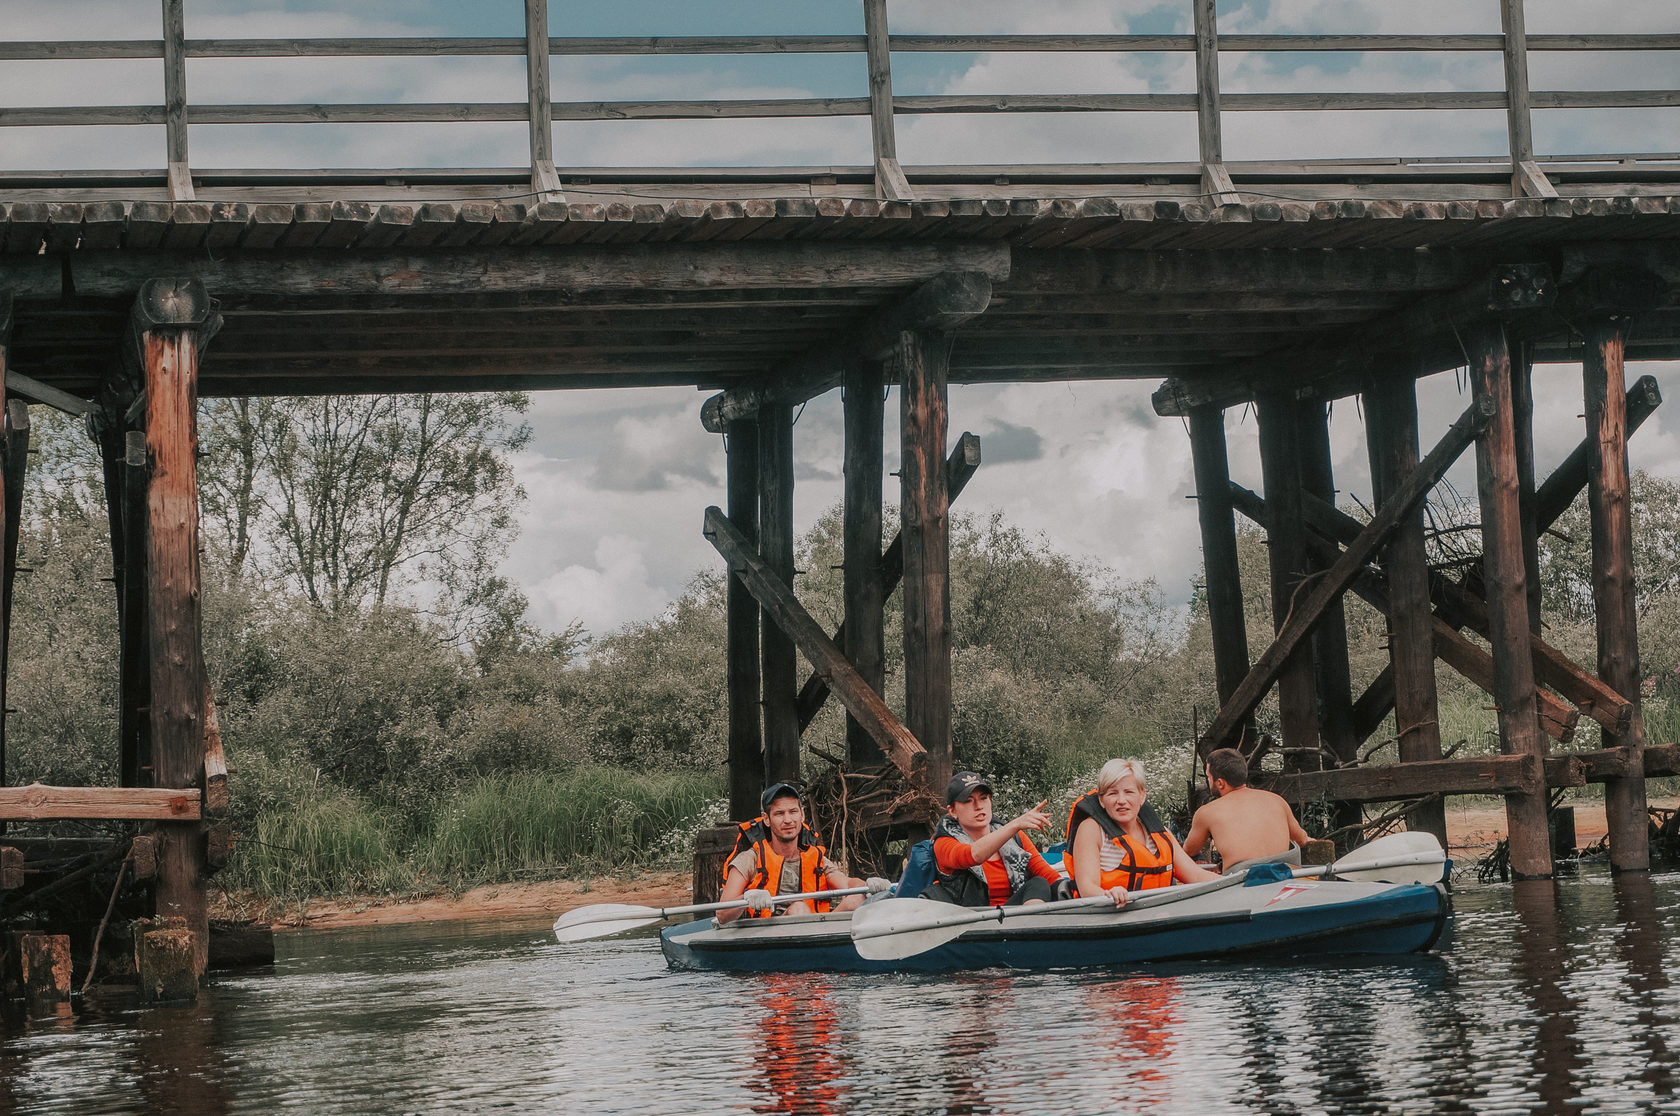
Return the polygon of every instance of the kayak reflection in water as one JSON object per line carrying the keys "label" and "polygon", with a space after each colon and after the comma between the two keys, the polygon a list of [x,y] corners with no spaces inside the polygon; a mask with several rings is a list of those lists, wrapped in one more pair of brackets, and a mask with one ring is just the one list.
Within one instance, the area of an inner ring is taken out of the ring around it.
{"label": "kayak reflection in water", "polygon": [[1066,857],[1079,896],[1092,897],[1108,892],[1118,906],[1124,905],[1128,892],[1166,887],[1175,881],[1187,883],[1216,879],[1216,875],[1194,863],[1152,808],[1146,805],[1146,781],[1142,765],[1134,759],[1112,759],[1099,771],[1096,789],[1076,801],[1070,811]]}
{"label": "kayak reflection in water", "polygon": [[753,1105],[752,1111],[763,1114],[799,1114],[803,1116],[839,1116],[847,1110],[842,1101],[840,1082],[845,1068],[837,1051],[842,1045],[837,1038],[837,1017],[830,1002],[828,982],[800,974],[770,974],[764,977],[763,995],[758,999],[765,1011],[749,1041],[760,1053],[754,1060],[761,1070],[761,1079],[754,1083],[767,1094],[766,1103]]}
{"label": "kayak reflection in water", "polygon": [[992,788],[982,776],[972,772],[958,772],[946,788],[947,813],[936,825],[933,846],[939,879],[921,893],[921,897],[971,907],[1035,904],[1049,900],[1062,878],[1038,851],[1025,831],[1046,828],[1050,819],[1043,813],[1044,802],[1004,824],[993,820]]}
{"label": "kayak reflection in water", "polygon": [[773,914],[805,914],[852,910],[861,905],[863,895],[850,895],[833,902],[776,904],[775,896],[864,886],[864,881],[850,877],[829,859],[825,849],[805,823],[805,813],[798,788],[782,781],[767,788],[761,799],[764,815],[743,828],[742,840],[748,846],[730,860],[720,898],[724,903],[744,899],[748,907],[718,911],[715,919],[722,924],[740,917],[767,917]]}

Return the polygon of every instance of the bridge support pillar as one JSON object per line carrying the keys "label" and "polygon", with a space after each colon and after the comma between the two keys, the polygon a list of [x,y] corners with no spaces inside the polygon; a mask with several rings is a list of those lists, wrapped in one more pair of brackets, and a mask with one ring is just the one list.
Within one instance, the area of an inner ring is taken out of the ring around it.
{"label": "bridge support pillar", "polygon": [[904,545],[904,623],[906,726],[927,752],[926,785],[940,800],[952,773],[951,705],[952,691],[949,565],[949,493],[946,467],[948,347],[943,334],[907,330],[901,334],[895,354],[901,397],[901,528]]}

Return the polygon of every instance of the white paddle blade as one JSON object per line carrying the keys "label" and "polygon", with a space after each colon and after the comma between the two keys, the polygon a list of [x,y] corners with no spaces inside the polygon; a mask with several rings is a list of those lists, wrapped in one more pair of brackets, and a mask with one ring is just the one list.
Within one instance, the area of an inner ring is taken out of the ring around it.
{"label": "white paddle blade", "polygon": [[1440,882],[1445,876],[1447,859],[1437,844],[1433,850],[1371,860],[1346,858],[1333,866],[1335,876],[1340,879],[1395,884],[1432,884]]}
{"label": "white paddle blade", "polygon": [[859,955],[870,960],[897,960],[930,950],[959,936],[967,926],[996,917],[996,913],[988,909],[965,908],[931,900],[907,898],[886,900],[864,906],[852,915],[851,936]]}
{"label": "white paddle blade", "polygon": [[575,909],[560,916],[552,926],[558,942],[577,941],[606,936],[647,925],[660,919],[661,911],[644,906],[621,904],[596,904]]}

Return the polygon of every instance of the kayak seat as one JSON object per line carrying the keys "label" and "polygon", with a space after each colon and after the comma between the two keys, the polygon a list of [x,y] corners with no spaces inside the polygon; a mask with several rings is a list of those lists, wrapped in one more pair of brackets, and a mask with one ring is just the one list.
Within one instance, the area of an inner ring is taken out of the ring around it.
{"label": "kayak seat", "polygon": [[1279,862],[1255,864],[1246,869],[1246,874],[1242,886],[1251,887],[1286,881],[1293,879],[1292,865]]}

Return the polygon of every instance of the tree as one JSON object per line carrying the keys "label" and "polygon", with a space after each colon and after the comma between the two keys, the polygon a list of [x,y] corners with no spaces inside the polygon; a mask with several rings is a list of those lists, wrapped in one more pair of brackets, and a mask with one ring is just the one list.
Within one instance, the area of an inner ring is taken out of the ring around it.
{"label": "tree", "polygon": [[529,405],[523,392],[464,395],[431,394],[205,401],[201,409],[201,442],[209,452],[200,478],[207,533],[219,541],[236,572],[248,566],[298,588],[313,602],[330,610],[384,603],[400,586],[431,582],[447,594],[463,598],[490,576],[506,547],[523,491],[514,481],[509,455],[525,446],[531,430],[517,418]]}

